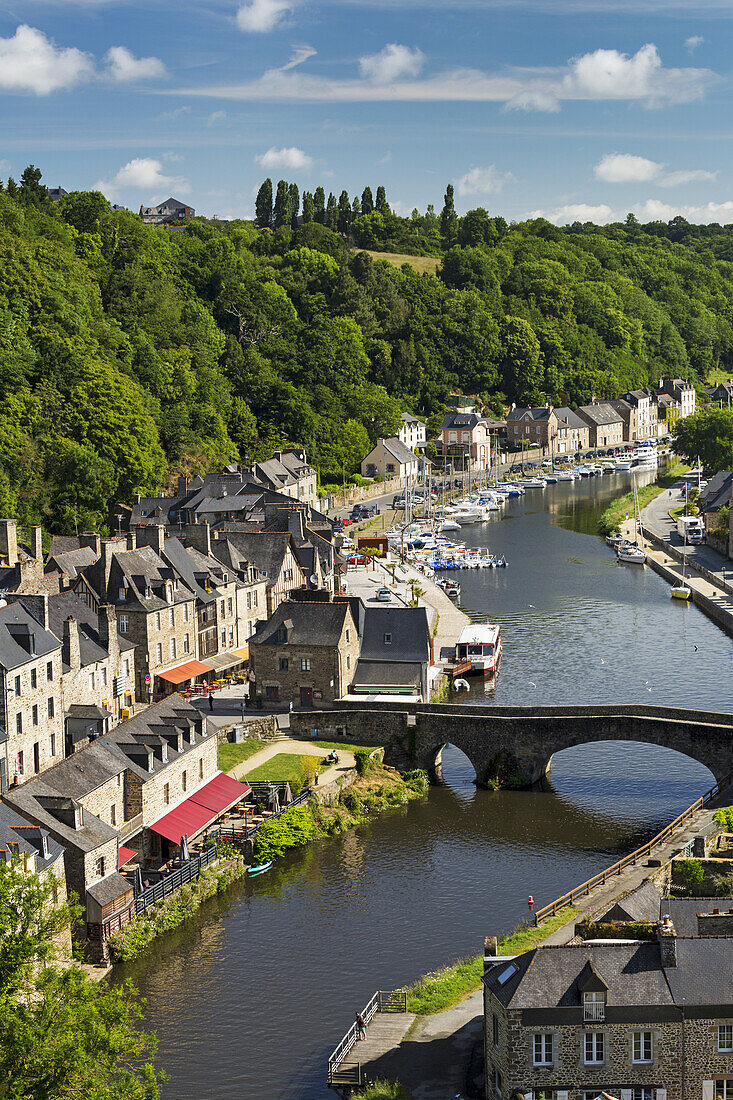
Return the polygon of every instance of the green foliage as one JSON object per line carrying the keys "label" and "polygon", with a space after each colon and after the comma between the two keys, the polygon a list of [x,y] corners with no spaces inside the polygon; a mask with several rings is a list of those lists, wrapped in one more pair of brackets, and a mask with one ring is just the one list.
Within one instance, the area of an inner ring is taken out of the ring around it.
{"label": "green foliage", "polygon": [[229,742],[219,745],[218,754],[218,764],[220,771],[229,772],[239,764],[245,761],[265,747],[265,742],[255,737],[238,744]]}
{"label": "green foliage", "polygon": [[686,859],[676,861],[675,866],[676,876],[690,893],[703,881],[704,875],[704,869],[701,862],[695,859]]}
{"label": "green foliage", "polygon": [[402,778],[405,784],[418,794],[422,795],[427,794],[429,787],[429,780],[427,772],[421,769],[415,769],[402,773]]}
{"label": "green foliage", "polygon": [[17,861],[0,864],[0,1084],[0,1093],[9,1100],[51,1100],[56,1097],[89,1097],[95,1100],[156,1100],[163,1077],[151,1063],[156,1050],[154,1037],[140,1030],[141,1008],[129,981],[112,987],[92,980],[76,966],[57,966],[57,938],[80,913],[76,906],[54,906],[55,883],[51,875],[41,879]]}
{"label": "green foliage", "polygon": [[718,824],[727,832],[733,832],[733,806],[722,807],[715,811],[714,816],[714,821]]}
{"label": "green foliage", "polygon": [[733,410],[725,408],[709,407],[677,422],[674,429],[674,450],[691,461],[695,461],[699,458],[704,468],[716,472],[733,467]]}
{"label": "green foliage", "polygon": [[[606,535],[619,531],[621,523],[625,520],[627,511],[633,517],[634,501],[634,493],[630,491],[620,496],[607,507],[601,515],[598,521],[599,534]],[[674,485],[683,473],[688,469],[687,465],[672,460],[667,466],[664,473],[649,485],[643,486],[637,490],[640,510],[642,509],[666,489]]]}
{"label": "green foliage", "polygon": [[357,774],[361,776],[367,775],[374,767],[374,761],[371,754],[371,750],[365,749],[358,749],[355,753],[355,763]]}
{"label": "green foliage", "polygon": [[655,940],[657,936],[657,925],[649,922],[617,921],[608,921],[598,922],[589,920],[579,923],[576,927],[578,933],[583,939],[616,938],[626,939]]}
{"label": "green foliage", "polygon": [[409,1100],[409,1093],[401,1083],[378,1079],[377,1080],[356,1091],[351,1093],[351,1100]]}
{"label": "green foliage", "polygon": [[314,822],[307,806],[299,806],[289,810],[278,818],[266,822],[257,830],[254,851],[256,859],[260,862],[266,862],[277,858],[290,849],[307,843],[314,835]]}

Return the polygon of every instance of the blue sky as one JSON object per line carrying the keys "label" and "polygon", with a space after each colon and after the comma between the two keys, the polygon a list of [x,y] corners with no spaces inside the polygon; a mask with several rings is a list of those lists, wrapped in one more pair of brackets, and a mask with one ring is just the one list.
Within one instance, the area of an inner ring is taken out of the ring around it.
{"label": "blue sky", "polygon": [[730,52],[733,0],[390,0],[146,0],[0,0],[0,174],[18,176],[29,161],[41,167],[47,185],[76,189],[95,187],[132,209],[176,195],[205,215],[251,216],[255,189],[266,175],[296,181],[301,189],[348,190],[351,195],[383,183],[397,212],[441,204],[446,183],[453,181],[459,212],[481,205],[512,220],[540,212],[556,221],[612,220],[633,209],[642,220],[683,215],[694,221],[733,222]]}

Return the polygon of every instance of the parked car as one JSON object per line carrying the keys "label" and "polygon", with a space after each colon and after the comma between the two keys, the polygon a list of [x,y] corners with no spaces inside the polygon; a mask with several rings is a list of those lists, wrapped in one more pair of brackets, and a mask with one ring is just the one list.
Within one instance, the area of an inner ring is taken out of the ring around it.
{"label": "parked car", "polygon": [[363,554],[355,553],[350,555],[346,558],[347,564],[356,565],[363,565],[367,563],[367,558]]}
{"label": "parked car", "polygon": [[375,599],[381,602],[391,602],[392,595],[388,587],[380,587],[376,593]]}

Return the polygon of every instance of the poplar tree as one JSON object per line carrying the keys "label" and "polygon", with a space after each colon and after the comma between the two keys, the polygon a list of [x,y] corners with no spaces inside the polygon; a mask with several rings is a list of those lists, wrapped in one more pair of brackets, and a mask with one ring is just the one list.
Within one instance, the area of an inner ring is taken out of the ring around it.
{"label": "poplar tree", "polygon": [[351,221],[351,202],[347,191],[343,190],[340,195],[338,206],[338,229],[344,236],[348,235]]}
{"label": "poplar tree", "polygon": [[321,224],[326,224],[326,204],[324,188],[320,186],[316,188],[313,196],[314,206],[314,219]]}
{"label": "poplar tree", "polygon": [[274,226],[276,229],[284,226],[289,225],[291,217],[290,196],[289,188],[286,181],[282,180],[278,182],[274,206]]}
{"label": "poplar tree", "polygon": [[304,224],[311,224],[315,219],[314,195],[306,190],[303,194],[302,207],[302,216]]}
{"label": "poplar tree", "polygon": [[374,202],[370,186],[366,186],[362,192],[361,201],[361,215],[367,215],[372,213],[374,209]]}
{"label": "poplar tree", "polygon": [[391,213],[390,208],[387,202],[385,189],[382,185],[377,188],[375,210],[384,216]]}
{"label": "poplar tree", "polygon": [[444,205],[441,215],[440,225],[444,248],[449,249],[457,242],[458,221],[454,206],[454,189],[452,184],[448,184],[444,198]]}
{"label": "poplar tree", "polygon": [[256,219],[256,224],[261,228],[270,228],[272,224],[272,210],[273,188],[271,179],[267,178],[261,185],[257,194],[255,205]]}
{"label": "poplar tree", "polygon": [[291,183],[289,186],[289,195],[291,210],[291,226],[294,230],[298,228],[298,216],[300,208],[300,199],[299,190],[297,184]]}
{"label": "poplar tree", "polygon": [[331,230],[336,231],[338,224],[338,207],[334,194],[329,192],[325,213],[325,225]]}
{"label": "poplar tree", "polygon": [[361,215],[361,205],[358,196],[354,196],[352,204],[351,219],[351,224],[353,225],[354,220]]}

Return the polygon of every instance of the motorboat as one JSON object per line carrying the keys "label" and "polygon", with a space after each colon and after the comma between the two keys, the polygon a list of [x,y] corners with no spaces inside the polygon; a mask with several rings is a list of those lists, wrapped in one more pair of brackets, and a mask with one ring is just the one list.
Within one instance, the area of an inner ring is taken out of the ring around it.
{"label": "motorboat", "polygon": [[619,471],[629,471],[632,469],[633,463],[631,459],[627,458],[621,458],[616,464],[616,469]]}
{"label": "motorboat", "polygon": [[471,666],[471,671],[489,675],[496,672],[501,659],[502,647],[499,624],[484,623],[486,624],[469,624],[463,629],[456,645],[456,660],[461,663],[468,662]]}
{"label": "motorboat", "polygon": [[461,593],[461,587],[459,583],[454,581],[446,580],[442,586],[446,595],[451,598],[459,598]]}
{"label": "motorboat", "polygon": [[461,525],[479,522],[483,517],[478,507],[474,505],[463,505],[456,508],[451,515],[451,519]]}
{"label": "motorboat", "polygon": [[530,488],[545,488],[547,483],[545,479],[540,477],[530,478],[522,479],[521,484],[525,489]]}
{"label": "motorboat", "polygon": [[453,681],[453,690],[458,691],[464,690],[466,691],[470,690],[470,686],[468,681],[464,677],[459,677]]}
{"label": "motorboat", "polygon": [[572,471],[556,471],[555,475],[555,480],[558,482],[574,482],[576,479],[576,474]]}
{"label": "motorboat", "polygon": [[453,519],[448,518],[441,523],[438,529],[438,533],[442,534],[447,531],[461,531],[461,525]]}

